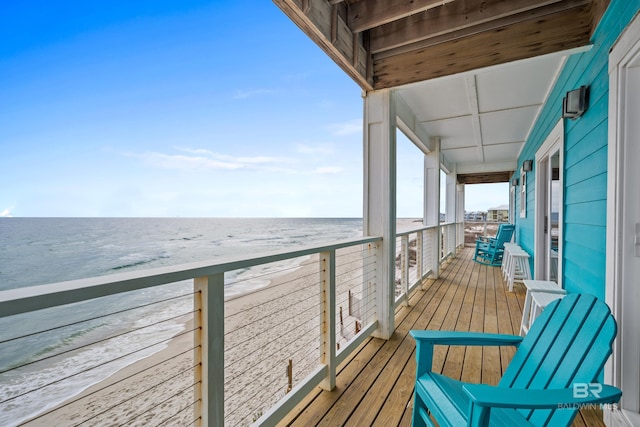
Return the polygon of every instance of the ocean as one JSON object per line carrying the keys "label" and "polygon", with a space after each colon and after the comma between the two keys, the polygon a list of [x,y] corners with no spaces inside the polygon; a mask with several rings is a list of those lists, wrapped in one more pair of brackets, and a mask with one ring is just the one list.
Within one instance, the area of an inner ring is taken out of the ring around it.
{"label": "ocean", "polygon": [[[0,218],[0,291],[11,289],[199,261],[212,261],[228,255],[247,255],[362,236],[362,219],[268,218],[241,219],[225,218]],[[143,350],[132,353],[133,348],[144,348],[146,343],[159,343],[181,331],[192,306],[189,281],[76,304],[62,308],[53,308],[29,314],[0,319],[0,426],[13,426],[63,402],[87,388],[103,380],[125,366],[160,350],[167,345],[149,345]],[[262,267],[234,272],[226,277],[225,297],[230,297],[265,286],[269,282],[259,278],[264,272]],[[95,320],[16,340],[13,338],[58,325],[66,325],[92,316]],[[126,310],[169,297],[169,302],[132,312]],[[107,336],[117,338],[84,347]],[[175,319],[158,324],[156,319]],[[88,369],[99,364],[99,369]]]}

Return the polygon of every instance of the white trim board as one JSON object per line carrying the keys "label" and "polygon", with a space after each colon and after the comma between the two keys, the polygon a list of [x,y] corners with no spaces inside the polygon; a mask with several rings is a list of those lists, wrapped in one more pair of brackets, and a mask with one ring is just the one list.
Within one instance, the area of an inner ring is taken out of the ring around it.
{"label": "white trim board", "polygon": [[[624,377],[629,378],[637,375],[638,360],[626,361],[640,355],[640,350],[634,355],[626,354],[624,364],[622,354],[624,348],[640,346],[640,326],[637,321],[637,310],[623,310],[624,304],[623,291],[625,287],[623,281],[623,247],[624,203],[626,191],[638,191],[635,183],[625,186],[624,178],[625,148],[631,142],[625,131],[629,114],[626,110],[627,100],[626,73],[630,66],[637,65],[640,57],[640,18],[636,16],[616,42],[609,56],[608,166],[607,200],[606,275],[606,300],[619,324],[633,329],[631,334],[625,334],[624,341],[620,330],[614,345],[613,354],[605,367],[605,382],[621,388]],[[624,400],[637,403],[640,398],[640,385],[636,384],[632,388],[623,391],[622,407],[618,410],[605,407],[604,420],[609,426],[627,426],[640,425],[640,414],[637,410],[629,411]],[[630,338],[636,342],[626,342]]]}

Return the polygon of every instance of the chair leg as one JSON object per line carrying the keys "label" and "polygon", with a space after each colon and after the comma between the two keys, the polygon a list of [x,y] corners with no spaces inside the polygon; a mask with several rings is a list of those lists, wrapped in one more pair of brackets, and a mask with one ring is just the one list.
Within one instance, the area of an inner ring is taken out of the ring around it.
{"label": "chair leg", "polygon": [[414,392],[414,398],[412,414],[412,427],[434,427],[434,426],[430,419],[427,407],[417,393]]}

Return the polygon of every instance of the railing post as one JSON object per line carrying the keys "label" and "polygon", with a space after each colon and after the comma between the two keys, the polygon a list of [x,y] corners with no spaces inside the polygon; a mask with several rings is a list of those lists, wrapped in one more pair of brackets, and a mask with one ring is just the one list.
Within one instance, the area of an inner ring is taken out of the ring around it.
{"label": "railing post", "polygon": [[416,239],[416,260],[417,276],[418,282],[422,282],[424,273],[423,256],[423,242],[424,230],[421,230],[416,233],[417,234]]}
{"label": "railing post", "polygon": [[453,223],[449,226],[450,230],[450,248],[451,258],[456,258],[456,252],[457,244],[456,246],[457,236],[457,227],[456,223]]}
{"label": "railing post", "polygon": [[[376,261],[378,257],[377,253],[381,246],[377,243],[369,243],[364,251],[365,266],[364,267],[364,278],[362,286],[362,298],[359,303],[358,311],[355,312],[356,316],[365,324],[370,323],[373,319],[371,311],[372,302],[376,297],[377,281],[379,281]],[[373,312],[376,313],[377,311],[374,307]]]}
{"label": "railing post", "polygon": [[440,226],[436,226],[430,230],[429,237],[431,248],[431,261],[433,276],[436,280],[439,276],[440,268],[440,256],[441,250],[440,246],[441,232]]}
{"label": "railing post", "polygon": [[401,236],[401,288],[404,295],[403,305],[408,307],[409,289],[409,260],[410,256],[409,251],[409,235],[405,234]]}
{"label": "railing post", "polygon": [[457,233],[458,235],[457,227],[457,223],[455,223],[451,225],[452,237],[451,241],[452,247],[452,257],[456,259],[457,253]]}
{"label": "railing post", "polygon": [[329,391],[334,389],[336,384],[336,300],[335,277],[335,250],[320,253],[320,276],[321,290],[320,294],[321,320],[321,345],[323,350],[323,354],[321,362],[327,366],[327,375],[320,385],[324,389]]}
{"label": "railing post", "polygon": [[194,417],[196,421],[196,425],[204,427],[224,425],[224,272],[211,276],[194,278],[194,307],[196,311],[194,317],[195,338],[194,336],[194,360],[196,367],[194,371],[195,397]]}

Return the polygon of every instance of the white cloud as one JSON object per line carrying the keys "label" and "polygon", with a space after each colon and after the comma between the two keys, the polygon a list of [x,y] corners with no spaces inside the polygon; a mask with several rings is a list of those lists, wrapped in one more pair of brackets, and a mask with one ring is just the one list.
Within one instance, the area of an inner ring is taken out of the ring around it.
{"label": "white cloud", "polygon": [[240,89],[235,92],[233,99],[246,99],[251,98],[256,96],[265,95],[276,93],[276,91],[271,89]]}
{"label": "white cloud", "polygon": [[193,154],[200,154],[206,156],[206,157],[223,161],[248,165],[261,164],[289,163],[293,161],[291,158],[284,157],[262,156],[233,156],[219,153],[206,149],[197,149],[181,147],[176,147],[177,150]]}
{"label": "white cloud", "polygon": [[225,154],[217,153],[208,149],[196,148],[175,147],[175,149],[185,154],[172,154],[157,152],[133,153],[121,153],[125,156],[139,158],[149,165],[161,168],[170,169],[207,169],[230,170],[248,169],[255,170],[268,171],[291,172],[290,170],[282,167],[283,164],[294,163],[293,159],[285,157],[263,156],[234,156]]}
{"label": "white cloud", "polygon": [[355,119],[347,121],[340,123],[335,123],[328,126],[333,135],[338,136],[345,136],[354,135],[362,133],[363,128],[363,124],[362,119]]}
{"label": "white cloud", "polygon": [[224,169],[231,170],[240,169],[244,167],[242,163],[221,161],[201,156],[175,155],[153,152],[148,152],[139,156],[147,163],[157,167],[172,169],[193,169],[197,168],[214,169]]}
{"label": "white cloud", "polygon": [[0,212],[0,217],[12,217],[11,210],[14,208],[7,208]]}

